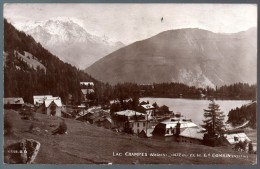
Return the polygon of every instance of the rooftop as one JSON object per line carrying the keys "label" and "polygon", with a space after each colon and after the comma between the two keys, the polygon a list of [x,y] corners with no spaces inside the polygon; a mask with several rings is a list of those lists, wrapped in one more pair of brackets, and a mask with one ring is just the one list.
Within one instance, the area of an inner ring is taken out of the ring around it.
{"label": "rooftop", "polygon": [[224,136],[229,143],[232,144],[238,143],[239,141],[243,141],[242,142],[246,140],[249,141],[251,141],[244,132],[240,132],[238,133],[224,134]]}
{"label": "rooftop", "polygon": [[150,104],[146,104],[144,105],[140,105],[145,109],[155,109],[153,108],[155,107]]}
{"label": "rooftop", "polygon": [[87,85],[94,86],[94,83],[92,82],[80,82],[80,85],[84,85],[89,86]]}
{"label": "rooftop", "polygon": [[201,132],[201,129],[197,128],[187,128],[185,129],[184,130],[184,131],[180,133],[180,136],[191,138],[202,140],[203,140],[204,135],[205,134]]}
{"label": "rooftop", "polygon": [[44,101],[45,107],[49,107],[49,106],[53,101],[58,107],[62,107],[62,103],[60,98],[58,97],[54,97],[50,99],[47,99]]}
{"label": "rooftop", "polygon": [[41,105],[44,101],[44,100],[53,98],[53,96],[51,95],[35,95],[37,96],[33,96],[34,104],[40,103]]}
{"label": "rooftop", "polygon": [[145,114],[131,110],[125,110],[123,111],[115,112],[116,115],[122,115],[130,117],[133,116],[137,115],[140,116],[141,115],[145,116]]}
{"label": "rooftop", "polygon": [[175,121],[165,122],[161,122],[161,123],[166,125],[166,128],[175,128],[178,122],[181,124],[180,128],[186,128],[197,127],[199,126],[194,123],[193,122],[180,120],[181,121]]}
{"label": "rooftop", "polygon": [[3,101],[4,99],[4,104],[24,104],[24,102],[23,98],[13,97],[9,97],[11,98],[4,98]]}

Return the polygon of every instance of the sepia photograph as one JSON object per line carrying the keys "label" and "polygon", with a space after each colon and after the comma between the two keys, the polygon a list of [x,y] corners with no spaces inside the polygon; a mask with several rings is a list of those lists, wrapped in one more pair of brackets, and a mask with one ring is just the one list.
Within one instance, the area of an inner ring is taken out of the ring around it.
{"label": "sepia photograph", "polygon": [[104,164],[108,165],[121,164],[236,164],[257,165],[257,8],[257,4],[185,3],[3,3],[3,10],[3,98],[3,164]]}

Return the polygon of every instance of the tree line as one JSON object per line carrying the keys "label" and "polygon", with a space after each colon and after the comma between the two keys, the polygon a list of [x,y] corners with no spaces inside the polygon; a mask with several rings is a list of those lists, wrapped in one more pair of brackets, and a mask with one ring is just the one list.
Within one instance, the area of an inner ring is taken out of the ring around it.
{"label": "tree line", "polygon": [[[239,83],[227,86],[223,86],[218,89],[208,88],[204,89],[186,85],[181,83],[165,83],[146,85],[139,85],[135,83],[120,83],[114,86],[110,85],[107,83],[101,83],[83,71],[67,63],[65,63],[45,49],[29,35],[17,30],[4,18],[4,50],[7,55],[4,66],[4,97],[23,97],[26,102],[33,103],[33,95],[45,95],[49,94],[61,97],[63,103],[67,103],[68,99],[68,95],[72,95],[75,104],[79,104],[81,101],[81,89],[80,82],[85,81],[94,82],[94,87],[95,93],[90,94],[88,97],[92,100],[94,104],[109,104],[110,100],[117,100],[121,101],[131,98],[150,97],[189,98],[201,98],[206,99],[212,97],[222,99],[256,99],[256,85],[251,85],[243,83]],[[30,53],[39,60],[40,63],[46,67],[46,72],[40,68],[34,69],[27,64],[18,56],[15,55],[14,51],[17,51],[22,54],[26,51]]]}
{"label": "tree line", "polygon": [[256,123],[257,107],[257,103],[255,102],[253,102],[248,105],[244,105],[239,108],[232,109],[229,111],[228,118],[228,122],[232,124],[233,126],[237,126],[242,124],[246,122],[247,121],[249,121],[248,125],[253,128],[256,128]]}
{"label": "tree line", "polygon": [[[69,64],[62,61],[57,57],[53,55],[47,50],[42,47],[41,44],[36,42],[31,36],[27,35],[23,32],[17,30],[9,23],[4,18],[4,50],[7,55],[4,66],[4,97],[23,97],[26,102],[33,103],[33,95],[45,95],[50,94],[54,96],[60,96],[66,104],[68,94],[72,94],[76,101],[80,101],[81,97],[80,88],[80,81],[91,81],[95,83],[99,82],[84,72]],[[18,51],[19,53],[24,54],[24,51],[31,53],[34,56],[46,67],[46,72],[38,67],[36,70],[31,67],[26,63],[22,61],[20,57],[15,55],[14,51]]]}

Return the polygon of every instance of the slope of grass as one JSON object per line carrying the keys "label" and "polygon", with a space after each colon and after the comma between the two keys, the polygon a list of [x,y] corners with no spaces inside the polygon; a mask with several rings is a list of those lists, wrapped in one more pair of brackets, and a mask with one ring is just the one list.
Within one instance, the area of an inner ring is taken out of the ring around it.
{"label": "slope of grass", "polygon": [[[56,128],[61,120],[57,117],[53,117],[37,113],[35,116],[37,120],[22,120],[18,112],[11,110],[5,110],[4,113],[6,116],[10,116],[14,127],[14,136],[4,136],[4,147],[5,147],[18,140],[25,138],[35,139],[41,143],[41,148],[34,162],[34,163],[47,164],[89,164],[93,163],[104,164],[110,163],[117,164],[139,164],[193,164],[256,164],[256,155],[243,153],[235,151],[230,147],[209,147],[201,145],[179,143],[175,142],[167,142],[160,140],[138,138],[138,137],[121,133],[117,133],[113,131],[94,126],[90,124],[70,119],[64,119],[68,127],[68,135],[51,135],[51,131]],[[212,157],[213,153],[218,154],[244,155],[246,157],[232,158],[228,158]],[[142,153],[147,153],[148,156],[126,156],[125,152]],[[202,157],[190,157],[190,154],[201,154]],[[158,153],[159,156],[155,157],[149,156],[149,153]],[[36,129],[29,132],[29,128],[32,123]],[[122,153],[122,156],[113,156],[113,153]],[[204,152],[208,156],[210,153],[210,157],[203,157]],[[180,155],[183,157],[174,156],[170,156],[171,154]]]}

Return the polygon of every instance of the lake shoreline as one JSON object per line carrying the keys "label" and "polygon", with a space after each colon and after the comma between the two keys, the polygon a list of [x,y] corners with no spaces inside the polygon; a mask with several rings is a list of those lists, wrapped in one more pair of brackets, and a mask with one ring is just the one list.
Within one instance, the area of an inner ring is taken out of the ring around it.
{"label": "lake shoreline", "polygon": [[[196,99],[176,98],[168,98],[142,97],[144,98],[140,98],[140,102],[145,101],[149,101],[150,105],[156,102],[158,106],[162,106],[164,105],[168,106],[170,111],[174,111],[172,112],[175,113],[180,112],[183,117],[188,119],[192,119],[193,122],[200,125],[203,124],[204,116],[204,109],[207,109],[210,102],[210,100],[202,99]],[[226,122],[228,118],[228,114],[231,109],[235,109],[236,107],[240,107],[245,104],[247,104],[251,102],[251,100],[215,100],[216,103],[220,105],[220,110],[224,112],[225,118],[225,122]]]}

